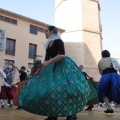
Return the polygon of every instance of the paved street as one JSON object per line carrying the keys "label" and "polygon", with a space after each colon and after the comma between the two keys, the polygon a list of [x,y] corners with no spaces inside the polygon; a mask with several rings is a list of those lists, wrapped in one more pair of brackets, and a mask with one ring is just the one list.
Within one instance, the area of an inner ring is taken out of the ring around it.
{"label": "paved street", "polygon": [[[11,108],[8,107],[10,106],[5,106],[5,109],[1,109],[0,107],[0,120],[44,120],[46,117],[33,114],[27,112],[21,109],[22,110],[16,110],[16,108],[15,107]],[[106,109],[104,108],[93,108],[93,110],[91,111],[85,111],[85,110],[77,114],[78,120],[120,120],[120,108],[114,109],[115,113],[111,114],[105,114],[103,111]],[[63,118],[59,117],[58,120],[64,120],[67,118]]]}

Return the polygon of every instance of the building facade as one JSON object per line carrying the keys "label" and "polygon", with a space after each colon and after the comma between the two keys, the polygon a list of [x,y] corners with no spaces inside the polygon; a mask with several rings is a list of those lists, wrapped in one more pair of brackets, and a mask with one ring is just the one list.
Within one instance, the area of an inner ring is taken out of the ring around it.
{"label": "building facade", "polygon": [[[59,32],[62,36],[62,40],[64,41],[66,54],[68,56],[74,60],[78,66],[83,64],[88,75],[94,77],[96,81],[99,81],[100,76],[98,70],[98,62],[101,58],[102,44],[102,32],[100,20],[100,9],[99,0],[55,0],[55,25],[59,27]],[[0,10],[0,67],[3,69],[8,66],[8,61],[12,62],[20,68],[22,66],[26,66],[27,69],[30,70],[34,62],[34,53],[36,52],[37,55],[43,56],[37,59],[44,60],[45,51],[44,46],[44,44],[46,40],[44,33],[44,32],[49,25],[33,19],[8,11],[1,9]],[[19,75],[17,72],[15,80],[19,80]]]}
{"label": "building facade", "polygon": [[[33,67],[34,59],[34,55],[36,51],[36,54],[41,56],[43,57],[39,57],[36,59],[44,60],[45,52],[44,46],[46,39],[45,35],[44,33],[47,28],[49,25],[36,20],[25,17],[12,12],[1,9],[0,10],[0,68],[4,69],[6,67],[12,67],[8,65],[8,61],[14,63],[19,69],[21,66],[25,66],[30,72],[32,65]],[[16,81],[19,81],[19,76],[18,71],[15,78]],[[59,32],[60,34],[65,31],[63,29],[59,29]]]}
{"label": "building facade", "polygon": [[55,0],[55,25],[66,30],[62,35],[62,38],[65,43],[66,54],[76,62],[78,66],[81,65],[83,65],[84,66],[87,73],[91,76],[95,78],[95,80],[99,81],[100,76],[98,70],[98,62],[101,58],[102,44],[102,32],[100,18],[100,9],[99,0]]}

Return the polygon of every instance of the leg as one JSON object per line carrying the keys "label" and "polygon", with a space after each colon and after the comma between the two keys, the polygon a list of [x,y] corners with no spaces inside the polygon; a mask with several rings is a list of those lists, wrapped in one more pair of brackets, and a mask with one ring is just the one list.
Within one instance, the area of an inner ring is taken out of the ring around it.
{"label": "leg", "polygon": [[108,109],[103,112],[107,113],[113,113],[114,112],[109,102],[109,101],[108,97],[103,97],[103,100],[106,104],[107,108]]}
{"label": "leg", "polygon": [[10,107],[14,106],[12,104],[12,100],[9,100],[10,104],[9,108]]}
{"label": "leg", "polygon": [[14,90],[14,86],[10,87],[12,88],[7,88],[7,95],[10,106],[8,107],[12,107],[13,105],[13,96]]}
{"label": "leg", "polygon": [[2,110],[4,108],[5,102],[7,98],[7,91],[5,86],[1,86],[1,100]]}
{"label": "leg", "polygon": [[2,109],[4,109],[4,105],[5,101],[3,98],[1,104],[2,102]]}
{"label": "leg", "polygon": [[93,110],[91,109],[95,106],[91,105],[90,106],[89,105],[87,109],[84,110]]}

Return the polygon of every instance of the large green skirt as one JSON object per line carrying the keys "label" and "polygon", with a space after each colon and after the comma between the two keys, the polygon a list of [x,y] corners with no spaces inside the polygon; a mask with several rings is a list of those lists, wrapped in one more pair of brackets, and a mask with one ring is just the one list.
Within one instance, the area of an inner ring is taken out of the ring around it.
{"label": "large green skirt", "polygon": [[88,100],[89,92],[90,91],[88,83],[85,78],[83,74],[79,69],[77,66],[70,58],[66,57],[65,58],[58,62],[51,64],[46,67],[43,67],[43,68],[40,74],[28,80],[23,86],[19,94],[19,103],[22,108],[27,111],[32,113],[41,115],[54,117],[61,116],[69,116],[81,111],[82,111],[86,104]]}

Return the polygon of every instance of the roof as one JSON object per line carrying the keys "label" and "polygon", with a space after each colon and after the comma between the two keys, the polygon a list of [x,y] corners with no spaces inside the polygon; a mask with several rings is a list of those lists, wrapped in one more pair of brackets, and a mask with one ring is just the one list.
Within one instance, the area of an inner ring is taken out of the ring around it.
{"label": "roof", "polygon": [[[28,21],[41,26],[46,27],[50,26],[50,24],[47,24],[43,22],[30,18],[16,13],[10,11],[0,8],[0,13],[5,14],[3,15],[7,15],[11,17],[12,16],[16,18],[17,19],[21,19],[25,21]],[[56,27],[58,28],[60,32],[64,32],[65,30],[61,28]]]}

